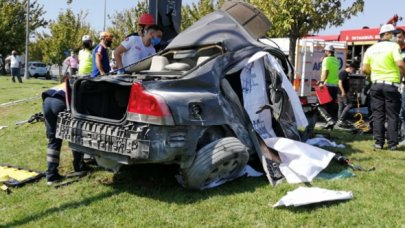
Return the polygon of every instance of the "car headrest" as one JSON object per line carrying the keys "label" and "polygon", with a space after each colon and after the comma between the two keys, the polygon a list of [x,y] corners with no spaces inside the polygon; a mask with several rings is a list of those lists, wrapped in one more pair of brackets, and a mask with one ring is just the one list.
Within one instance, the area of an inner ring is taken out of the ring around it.
{"label": "car headrest", "polygon": [[150,71],[160,71],[164,70],[165,66],[169,64],[169,62],[167,58],[163,56],[153,56],[151,62]]}

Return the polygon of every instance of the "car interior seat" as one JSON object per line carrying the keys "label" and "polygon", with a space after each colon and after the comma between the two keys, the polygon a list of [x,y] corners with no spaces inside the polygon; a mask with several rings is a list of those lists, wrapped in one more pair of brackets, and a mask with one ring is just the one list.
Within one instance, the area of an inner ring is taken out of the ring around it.
{"label": "car interior seat", "polygon": [[161,56],[153,56],[151,62],[150,71],[155,72],[162,71],[166,68],[164,67],[169,64],[167,57]]}
{"label": "car interior seat", "polygon": [[202,56],[198,57],[196,65],[198,66],[199,65],[211,57],[209,56]]}

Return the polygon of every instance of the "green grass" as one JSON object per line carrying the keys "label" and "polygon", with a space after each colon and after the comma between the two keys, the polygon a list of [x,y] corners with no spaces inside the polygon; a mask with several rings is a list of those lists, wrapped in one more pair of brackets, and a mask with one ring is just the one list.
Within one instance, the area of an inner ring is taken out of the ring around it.
{"label": "green grass", "polygon": [[[79,182],[57,189],[46,186],[45,179],[19,188],[14,188],[10,195],[0,191],[0,226],[51,227],[110,227],[114,226],[137,227],[192,227],[199,226],[212,227],[294,227],[298,226],[317,227],[321,226],[336,227],[400,227],[405,225],[405,183],[404,179],[405,169],[405,153],[401,151],[389,152],[384,150],[376,151],[371,150],[372,141],[370,136],[361,136],[335,131],[331,134],[337,141],[345,144],[347,148],[341,151],[355,162],[365,167],[377,167],[374,172],[356,172],[356,177],[334,181],[316,180],[311,185],[328,189],[353,191],[355,199],[344,202],[321,204],[306,207],[274,209],[270,207],[289,191],[301,185],[290,185],[285,182],[276,187],[270,186],[265,178],[241,178],[218,188],[199,192],[191,192],[184,189],[177,184],[174,177],[175,172],[173,167],[145,165],[125,168],[122,173],[115,175],[100,168]],[[7,107],[0,107],[0,126],[5,124],[8,128],[0,130],[0,163],[10,164],[43,171],[46,167],[46,145],[44,123],[27,124],[15,127],[15,122],[29,118],[33,114],[42,110],[40,99]],[[8,77],[0,77],[0,103],[36,96],[49,87],[53,86],[57,82],[31,79],[20,85],[11,83]],[[70,150],[64,145],[61,157],[61,173],[66,174],[72,170]]]}

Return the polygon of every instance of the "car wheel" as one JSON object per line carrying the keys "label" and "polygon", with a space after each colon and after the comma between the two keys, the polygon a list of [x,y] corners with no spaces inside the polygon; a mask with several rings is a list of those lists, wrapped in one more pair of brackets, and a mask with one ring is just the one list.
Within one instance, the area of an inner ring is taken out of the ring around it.
{"label": "car wheel", "polygon": [[245,145],[242,144],[237,138],[231,137],[226,137],[212,142],[198,150],[194,163],[187,169],[182,169],[183,178],[185,187],[190,189],[201,190],[203,189],[212,183],[230,180],[234,178],[244,167],[247,163],[249,158],[249,154]]}

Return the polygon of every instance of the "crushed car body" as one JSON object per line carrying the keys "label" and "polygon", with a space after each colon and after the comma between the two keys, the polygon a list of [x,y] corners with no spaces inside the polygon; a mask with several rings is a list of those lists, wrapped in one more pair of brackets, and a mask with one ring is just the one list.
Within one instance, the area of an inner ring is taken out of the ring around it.
{"label": "crushed car body", "polygon": [[[57,137],[69,141],[69,146],[74,150],[94,156],[100,166],[116,171],[123,165],[151,163],[178,164],[182,174],[184,187],[191,189],[201,189],[218,180],[232,180],[245,166],[251,157],[260,150],[260,142],[244,107],[241,73],[251,56],[258,52],[264,51],[274,56],[286,74],[292,70],[282,51],[259,42],[258,38],[264,37],[271,26],[267,18],[253,6],[242,2],[226,2],[221,9],[206,16],[181,33],[162,51],[155,55],[142,60],[130,66],[131,75],[110,75],[93,79],[85,78],[76,80],[67,91],[69,111],[61,113],[58,120]],[[293,112],[293,108],[286,93],[281,85],[283,77],[275,71],[265,71],[267,89],[272,115],[273,128],[277,136],[300,140]]]}

